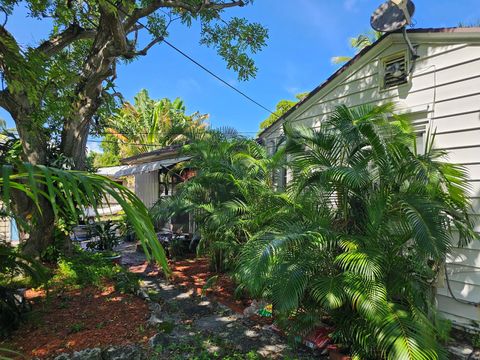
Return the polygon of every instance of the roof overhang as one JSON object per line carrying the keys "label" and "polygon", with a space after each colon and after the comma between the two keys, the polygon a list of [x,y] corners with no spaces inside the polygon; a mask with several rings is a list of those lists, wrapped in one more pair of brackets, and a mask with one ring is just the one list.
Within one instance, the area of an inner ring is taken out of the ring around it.
{"label": "roof overhang", "polygon": [[161,160],[145,163],[134,165],[126,165],[106,168],[102,168],[98,169],[97,174],[103,175],[112,178],[119,178],[121,177],[152,172],[164,168],[169,168],[169,167],[179,163],[190,159],[190,157],[179,157],[175,158]]}
{"label": "roof overhang", "polygon": [[131,165],[151,162],[161,160],[174,158],[179,157],[181,149],[182,149],[182,145],[173,145],[167,146],[162,148],[147,152],[135,155],[127,158],[121,159],[121,163],[127,165]]}

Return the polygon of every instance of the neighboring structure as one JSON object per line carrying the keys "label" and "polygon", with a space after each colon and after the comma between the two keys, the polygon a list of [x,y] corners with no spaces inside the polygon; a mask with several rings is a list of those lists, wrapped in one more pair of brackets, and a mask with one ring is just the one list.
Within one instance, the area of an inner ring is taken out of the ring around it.
{"label": "neighboring structure", "polygon": [[[180,146],[171,146],[123,159],[121,161],[124,165],[106,168],[100,168],[97,173],[123,182],[140,198],[147,208],[151,208],[154,205],[163,197],[168,197],[175,193],[177,185],[185,181],[193,175],[191,171],[184,171],[180,174],[175,171],[174,167],[178,164],[189,159],[189,157],[179,155]],[[172,218],[173,230],[193,233],[193,219],[187,215],[184,217]]]}
{"label": "neighboring structure", "polygon": [[[272,125],[258,136],[269,149],[276,149],[283,132],[283,124],[287,122],[301,126],[315,127],[331,113],[337,105],[344,104],[348,106],[396,102],[400,113],[408,113],[413,122],[418,137],[416,142],[423,148],[424,136],[429,129],[436,130],[435,147],[449,151],[449,162],[464,165],[469,171],[470,194],[474,208],[474,215],[480,221],[480,28],[450,28],[446,29],[414,29],[407,32],[419,55],[416,60],[411,57],[401,33],[386,34],[375,43],[363,50]],[[447,260],[449,281],[455,300],[444,282],[438,285],[438,307],[446,317],[463,326],[474,326],[478,329],[480,322],[480,242],[473,242],[465,248],[455,247],[453,253]],[[284,173],[279,182],[288,180],[288,174]]]}

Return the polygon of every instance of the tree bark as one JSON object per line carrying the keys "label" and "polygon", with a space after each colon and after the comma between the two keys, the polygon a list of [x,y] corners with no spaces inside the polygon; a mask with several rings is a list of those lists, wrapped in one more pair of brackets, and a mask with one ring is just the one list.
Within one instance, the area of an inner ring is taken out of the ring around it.
{"label": "tree bark", "polygon": [[[38,206],[34,204],[32,200],[22,192],[16,191],[12,191],[12,205],[15,213],[23,219],[28,226],[27,229],[20,229],[19,237],[23,245],[22,247],[25,254],[35,257],[39,257],[46,248],[54,242],[54,229],[55,219],[52,207],[49,201],[40,196]],[[23,161],[36,165],[41,165],[45,164],[47,155],[46,150],[47,139],[42,128],[30,127],[32,122],[25,113],[22,113],[22,108],[18,106],[15,118],[16,125],[23,148]]]}
{"label": "tree bark", "polygon": [[62,153],[73,160],[75,169],[84,171],[85,165],[87,140],[93,116],[101,105],[101,97],[104,81],[114,74],[113,69],[115,63],[122,52],[125,52],[124,46],[119,46],[115,40],[118,36],[118,32],[114,31],[118,22],[122,20],[109,13],[110,10],[103,11],[101,7],[101,14],[98,31],[88,57],[83,68],[82,75],[75,90],[76,100],[72,105],[71,111],[64,121],[62,133],[61,144]]}

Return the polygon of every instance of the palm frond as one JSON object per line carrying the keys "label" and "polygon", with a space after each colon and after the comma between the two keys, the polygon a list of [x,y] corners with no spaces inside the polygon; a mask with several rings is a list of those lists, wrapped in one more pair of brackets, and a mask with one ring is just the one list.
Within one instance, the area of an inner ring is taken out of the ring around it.
{"label": "palm frond", "polygon": [[65,212],[77,220],[86,207],[92,207],[95,211],[99,204],[98,195],[103,194],[110,196],[121,206],[129,220],[137,236],[141,241],[148,258],[152,256],[162,267],[167,274],[169,272],[168,265],[163,249],[158,241],[147,209],[138,197],[125,187],[105,177],[99,175],[76,171],[70,171],[42,166],[34,166],[30,164],[20,164],[14,171],[7,165],[1,165],[3,176],[0,180],[0,188],[8,214],[20,220],[19,223],[23,223],[14,212],[9,209],[11,189],[23,192],[32,199],[34,203],[39,204],[40,198],[45,198],[52,206],[55,213]]}

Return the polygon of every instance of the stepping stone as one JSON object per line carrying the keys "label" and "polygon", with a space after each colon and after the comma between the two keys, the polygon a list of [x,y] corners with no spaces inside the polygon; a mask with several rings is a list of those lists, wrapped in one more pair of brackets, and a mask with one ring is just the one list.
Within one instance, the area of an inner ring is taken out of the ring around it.
{"label": "stepping stone", "polygon": [[195,321],[194,325],[201,330],[205,331],[214,332],[212,331],[218,332],[225,331],[228,325],[238,320],[237,316],[230,316],[213,315],[201,318]]}
{"label": "stepping stone", "polygon": [[74,352],[73,355],[71,359],[74,360],[102,360],[101,348],[91,348],[93,349],[88,349]]}
{"label": "stepping stone", "polygon": [[125,346],[111,347],[103,351],[102,356],[102,360],[141,360],[144,358],[142,350],[139,346],[135,345],[127,345]]}

